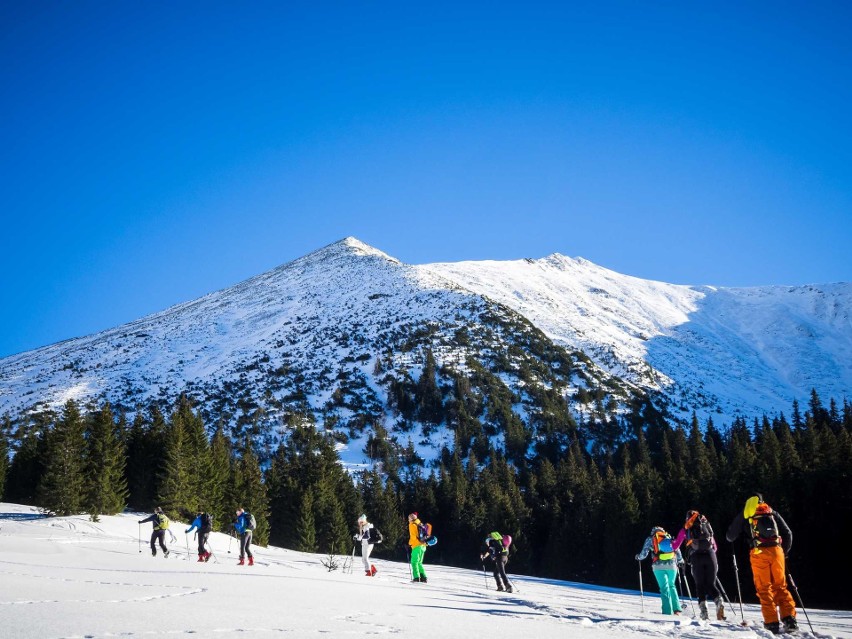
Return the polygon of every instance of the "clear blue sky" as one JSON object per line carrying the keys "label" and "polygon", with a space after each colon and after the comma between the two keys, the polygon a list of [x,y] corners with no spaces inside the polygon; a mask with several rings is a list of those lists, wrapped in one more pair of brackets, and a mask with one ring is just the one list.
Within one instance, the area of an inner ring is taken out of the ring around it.
{"label": "clear blue sky", "polygon": [[539,257],[555,252],[586,258],[625,274],[684,284],[748,285],[820,283],[852,280],[852,2],[517,2],[387,2],[27,2],[0,0],[0,357],[101,330],[239,282],[351,234],[409,263]]}

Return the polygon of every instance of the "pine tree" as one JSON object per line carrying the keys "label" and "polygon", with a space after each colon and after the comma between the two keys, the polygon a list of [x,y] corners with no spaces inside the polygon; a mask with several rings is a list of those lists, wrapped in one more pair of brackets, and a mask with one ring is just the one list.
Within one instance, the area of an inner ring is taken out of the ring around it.
{"label": "pine tree", "polygon": [[233,452],[231,442],[225,434],[221,423],[213,436],[210,448],[210,465],[207,504],[208,512],[212,514],[215,529],[223,531],[227,530],[233,511],[230,502],[229,494],[232,483],[232,464]]}
{"label": "pine tree", "polygon": [[247,438],[241,449],[239,457],[234,465],[233,494],[236,504],[255,516],[257,526],[253,534],[253,542],[263,546],[269,544],[270,526],[270,517],[267,490],[257,456],[255,454]]}
{"label": "pine tree", "polygon": [[62,415],[48,435],[45,463],[45,471],[37,492],[38,505],[46,512],[62,516],[77,514],[83,511],[86,493],[85,489],[84,458],[86,446],[84,434],[85,424],[75,401],[69,400],[64,407]]}
{"label": "pine tree", "polygon": [[182,396],[178,406],[171,415],[165,435],[165,448],[159,486],[158,500],[161,506],[170,517],[177,518],[195,511],[195,497],[192,492],[191,461],[187,429],[187,421],[191,416],[191,411],[184,396]]}
{"label": "pine tree", "polygon": [[299,503],[298,513],[295,530],[297,537],[297,542],[296,549],[302,552],[314,553],[318,551],[318,546],[316,534],[316,521],[313,506],[314,501],[313,492],[309,489],[303,493],[302,497]]}
{"label": "pine tree", "polygon": [[436,363],[431,349],[427,349],[424,367],[415,389],[415,399],[417,407],[417,418],[422,422],[433,425],[440,424],[443,420],[442,394],[436,383]]}
{"label": "pine tree", "polygon": [[0,425],[0,501],[3,500],[5,489],[6,478],[9,468],[9,453],[8,436],[11,431],[11,420],[7,414]]}
{"label": "pine tree", "polygon": [[118,435],[117,427],[108,401],[99,411],[88,417],[87,450],[85,462],[86,488],[86,509],[93,521],[97,521],[100,514],[114,515],[124,509],[128,492],[124,473],[126,460],[124,447]]}

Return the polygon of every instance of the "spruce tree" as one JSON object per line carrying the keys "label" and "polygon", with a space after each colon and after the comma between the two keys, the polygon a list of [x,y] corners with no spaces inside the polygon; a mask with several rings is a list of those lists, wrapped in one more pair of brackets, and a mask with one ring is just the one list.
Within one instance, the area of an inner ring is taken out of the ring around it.
{"label": "spruce tree", "polygon": [[295,530],[297,541],[296,549],[302,552],[314,553],[318,551],[318,546],[316,532],[316,522],[313,505],[314,501],[312,490],[308,489],[303,494],[299,504]]}
{"label": "spruce tree", "polygon": [[128,492],[124,472],[126,460],[124,448],[117,431],[117,427],[108,401],[101,409],[88,417],[87,448],[85,462],[86,488],[86,509],[93,521],[98,521],[100,514],[114,515],[124,509]]}
{"label": "spruce tree", "polygon": [[196,509],[193,487],[190,450],[187,429],[187,421],[192,413],[182,401],[171,415],[165,435],[165,448],[160,476],[158,499],[160,505],[171,518],[178,518]]}
{"label": "spruce tree", "polygon": [[7,414],[0,424],[0,501],[2,501],[5,491],[5,484],[9,466],[9,452],[8,437],[11,430],[11,420]]}
{"label": "spruce tree", "polygon": [[443,420],[442,395],[436,383],[436,363],[432,352],[429,348],[426,352],[426,358],[423,370],[416,386],[415,397],[417,408],[417,418],[424,423],[434,425],[440,424]]}
{"label": "spruce tree", "polygon": [[77,404],[74,400],[69,400],[64,407],[62,415],[48,435],[45,463],[45,471],[37,492],[38,505],[46,512],[62,516],[77,514],[83,511],[86,497],[86,488],[84,460],[86,445],[84,434],[85,425]]}
{"label": "spruce tree", "polygon": [[236,505],[254,514],[257,526],[253,534],[253,542],[263,546],[268,545],[270,530],[270,519],[267,490],[263,478],[258,459],[254,452],[248,439],[246,439],[234,467],[233,495]]}
{"label": "spruce tree", "polygon": [[213,515],[214,527],[218,530],[225,531],[232,520],[233,510],[230,497],[230,492],[232,484],[232,463],[233,453],[231,441],[225,434],[221,423],[213,436],[210,448],[210,468],[207,504],[208,512]]}

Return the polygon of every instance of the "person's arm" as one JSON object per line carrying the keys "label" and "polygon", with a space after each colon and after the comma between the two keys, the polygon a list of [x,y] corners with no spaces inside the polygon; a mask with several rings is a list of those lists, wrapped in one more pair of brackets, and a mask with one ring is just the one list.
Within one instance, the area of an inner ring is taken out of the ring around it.
{"label": "person's arm", "polygon": [[140,524],[149,522],[153,522],[156,521],[156,514],[151,515],[145,519],[139,521]]}
{"label": "person's arm", "polygon": [[674,550],[676,551],[679,549],[686,539],[686,528],[681,528],[678,533],[672,544]]}
{"label": "person's arm", "polygon": [[645,542],[641,551],[636,555],[636,559],[641,561],[646,558],[651,550],[653,545],[652,538],[648,537]]}
{"label": "person's arm", "polygon": [[185,533],[189,534],[188,533],[193,531],[193,529],[198,529],[200,532],[201,526],[201,521],[200,517],[196,517],[196,518],[192,523],[188,529],[186,529]]}
{"label": "person's arm", "polygon": [[793,538],[791,530],[784,519],[777,511],[773,511],[773,515],[775,516],[778,526],[782,542],[782,548],[785,555],[789,554],[792,544],[792,540]]}

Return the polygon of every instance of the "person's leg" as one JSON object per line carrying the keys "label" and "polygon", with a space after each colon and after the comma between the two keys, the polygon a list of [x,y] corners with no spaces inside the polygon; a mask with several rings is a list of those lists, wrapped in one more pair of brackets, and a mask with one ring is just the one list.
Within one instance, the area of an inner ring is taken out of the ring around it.
{"label": "person's leg", "polygon": [[159,530],[158,533],[158,538],[159,544],[164,553],[168,551],[167,547],[165,543],[165,530]]}
{"label": "person's leg", "polygon": [[769,548],[751,550],[750,559],[756,592],[761,604],[762,615],[766,624],[779,623],[778,611],[775,602],[775,593],[771,570],[772,558],[772,553],[766,551],[774,550]]}
{"label": "person's leg", "polygon": [[240,536],[240,552],[239,557],[240,561],[244,561],[246,555],[247,545],[247,540],[248,532],[243,532]]}
{"label": "person's leg", "polygon": [[782,547],[775,547],[771,554],[770,569],[771,577],[774,589],[774,604],[777,604],[780,611],[780,616],[782,620],[791,616],[796,617],[796,606],[795,601],[787,586],[785,559]]}
{"label": "person's leg", "polygon": [[198,544],[198,553],[200,557],[206,554],[205,544],[207,537],[207,533],[198,532],[198,538],[197,536]]}
{"label": "person's leg", "polygon": [[157,532],[156,530],[152,532],[150,540],[150,544],[151,550],[153,555],[156,555],[156,548]]}
{"label": "person's leg", "polygon": [[253,555],[250,548],[252,541],[253,535],[253,531],[249,530],[250,531],[246,531],[246,536],[245,553],[250,560],[253,560]]}
{"label": "person's leg", "polygon": [[662,605],[662,610],[663,614],[672,614],[674,609],[673,608],[669,592],[670,584],[669,577],[669,573],[674,573],[674,571],[660,570],[652,570],[659,587]]}
{"label": "person's leg", "polygon": [[[511,586],[506,573],[506,565],[509,558],[505,555],[501,555],[497,557],[496,564],[500,578],[501,578],[504,586],[507,591],[511,591]],[[498,583],[499,586],[499,580]]]}
{"label": "person's leg", "polygon": [[363,566],[366,573],[371,573],[371,568],[369,560],[373,545],[369,543],[367,539],[362,539],[361,546],[361,550]]}
{"label": "person's leg", "polygon": [[419,546],[411,549],[411,560],[410,558],[412,574],[412,579],[419,580],[421,576],[422,568],[422,560],[424,553],[424,547]]}

